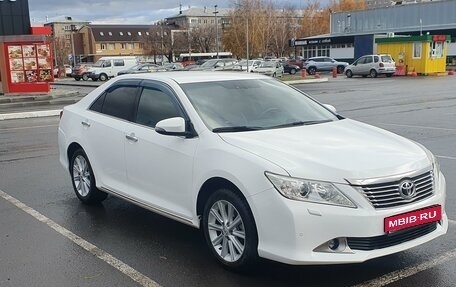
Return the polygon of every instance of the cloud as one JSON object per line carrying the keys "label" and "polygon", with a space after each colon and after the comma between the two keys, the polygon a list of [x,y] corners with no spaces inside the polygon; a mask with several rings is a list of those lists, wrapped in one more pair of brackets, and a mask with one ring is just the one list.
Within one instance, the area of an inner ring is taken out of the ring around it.
{"label": "cloud", "polygon": [[[42,23],[46,21],[46,16],[50,19],[60,16],[70,16],[76,20],[90,21],[96,23],[123,23],[148,24],[175,14],[179,12],[179,3],[182,3],[184,9],[190,7],[212,7],[216,4],[220,7],[232,7],[237,0],[189,0],[185,1],[181,0],[93,0],[89,1],[59,0],[29,0],[30,14],[33,23]],[[279,6],[287,5],[304,6],[308,0],[276,0],[272,2]]]}

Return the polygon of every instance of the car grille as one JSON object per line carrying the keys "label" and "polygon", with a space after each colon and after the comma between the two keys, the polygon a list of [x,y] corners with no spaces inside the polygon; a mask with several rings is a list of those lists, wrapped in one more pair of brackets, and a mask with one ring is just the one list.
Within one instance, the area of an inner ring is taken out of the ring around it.
{"label": "car grille", "polygon": [[416,193],[411,199],[406,199],[402,197],[399,191],[399,185],[402,180],[391,182],[378,184],[364,185],[360,186],[367,198],[375,208],[387,208],[399,206],[422,200],[431,196],[432,196],[434,188],[434,177],[432,171],[430,171],[408,179],[415,183]]}
{"label": "car grille", "polygon": [[389,234],[379,236],[363,238],[347,238],[348,246],[353,250],[361,250],[366,251],[380,249],[389,247],[413,240],[430,233],[437,229],[437,222],[427,224],[414,227],[408,228],[404,230]]}

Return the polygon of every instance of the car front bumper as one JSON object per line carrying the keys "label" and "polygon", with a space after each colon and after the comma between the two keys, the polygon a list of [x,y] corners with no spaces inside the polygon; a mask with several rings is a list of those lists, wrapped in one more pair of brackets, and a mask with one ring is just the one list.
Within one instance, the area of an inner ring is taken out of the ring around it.
{"label": "car front bumper", "polygon": [[[258,252],[261,257],[293,265],[357,263],[405,250],[427,242],[446,233],[448,226],[448,220],[445,210],[445,178],[441,175],[433,196],[419,202],[388,209],[375,209],[360,192],[356,192],[352,186],[337,184],[338,188],[352,199],[356,204],[358,208],[350,208],[290,200],[283,197],[273,188],[248,198],[249,203],[255,218],[259,237]],[[352,241],[369,242],[379,238],[387,242],[395,234],[403,234],[414,233],[410,228],[388,234],[384,233],[384,218],[428,207],[440,205],[442,209],[442,220],[438,221],[434,230],[409,240],[403,240],[396,244],[392,243],[384,247],[374,248],[370,250],[360,250]],[[326,246],[331,239],[339,239],[341,244],[339,249],[333,251]]]}

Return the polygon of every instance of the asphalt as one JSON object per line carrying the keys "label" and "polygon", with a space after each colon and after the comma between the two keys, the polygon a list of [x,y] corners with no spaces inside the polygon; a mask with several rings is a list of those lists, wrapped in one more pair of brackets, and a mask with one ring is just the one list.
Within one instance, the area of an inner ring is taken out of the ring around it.
{"label": "asphalt", "polygon": [[[0,93],[0,120],[32,118],[55,116],[59,115],[64,106],[72,104],[77,102],[87,94],[90,90],[96,88],[104,82],[84,81],[77,81],[71,78],[57,79],[51,86],[51,90],[49,94],[37,94],[39,95],[30,94],[10,96],[6,96]],[[286,82],[292,85],[321,83],[328,82],[328,78],[297,78]]]}

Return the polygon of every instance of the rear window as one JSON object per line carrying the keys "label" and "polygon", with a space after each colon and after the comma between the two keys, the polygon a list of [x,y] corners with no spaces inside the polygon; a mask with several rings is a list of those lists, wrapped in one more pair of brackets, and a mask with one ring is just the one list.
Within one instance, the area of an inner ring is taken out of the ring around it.
{"label": "rear window", "polygon": [[381,56],[382,63],[383,62],[390,63],[394,61],[392,60],[391,56],[387,55],[385,55]]}

